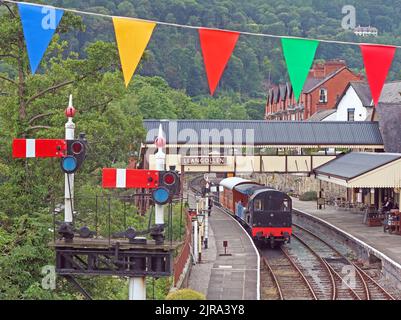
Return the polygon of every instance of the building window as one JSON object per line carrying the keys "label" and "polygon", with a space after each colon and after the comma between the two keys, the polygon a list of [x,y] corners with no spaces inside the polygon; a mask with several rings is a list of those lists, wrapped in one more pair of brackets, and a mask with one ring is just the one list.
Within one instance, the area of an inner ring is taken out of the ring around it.
{"label": "building window", "polygon": [[319,98],[319,102],[322,103],[327,103],[327,89],[321,88],[320,91]]}
{"label": "building window", "polygon": [[351,109],[347,109],[347,121],[355,121],[355,109],[353,108]]}

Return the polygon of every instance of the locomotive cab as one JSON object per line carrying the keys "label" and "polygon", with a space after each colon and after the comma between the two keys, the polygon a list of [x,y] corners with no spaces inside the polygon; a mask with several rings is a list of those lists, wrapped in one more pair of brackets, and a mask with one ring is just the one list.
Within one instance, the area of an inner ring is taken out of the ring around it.
{"label": "locomotive cab", "polygon": [[223,191],[220,195],[220,204],[241,223],[258,245],[262,245],[269,244],[273,247],[277,244],[290,242],[292,231],[292,202],[290,197],[286,194],[277,190],[268,188],[265,186],[255,182],[237,177],[231,177],[222,180],[219,185],[223,187]]}
{"label": "locomotive cab", "polygon": [[257,242],[268,243],[273,246],[278,242],[283,242],[285,243],[290,241],[292,220],[292,202],[290,197],[280,191],[269,189],[265,189],[255,193],[250,199],[249,205],[250,215],[252,219],[250,223],[252,227],[252,236]]}

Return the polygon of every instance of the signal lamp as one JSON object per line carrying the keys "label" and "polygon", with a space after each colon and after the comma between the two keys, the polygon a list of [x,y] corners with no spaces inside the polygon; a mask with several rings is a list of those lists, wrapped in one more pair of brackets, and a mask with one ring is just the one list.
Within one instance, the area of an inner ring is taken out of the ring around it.
{"label": "signal lamp", "polygon": [[152,192],[152,198],[156,204],[163,205],[167,203],[170,199],[170,193],[168,189],[163,187],[161,187],[154,189]]}
{"label": "signal lamp", "polygon": [[64,172],[69,174],[73,173],[77,170],[78,166],[78,164],[76,158],[72,156],[66,156],[61,159],[61,167]]}
{"label": "signal lamp", "polygon": [[166,185],[170,185],[174,184],[176,179],[175,175],[170,172],[166,173],[163,177],[163,181]]}
{"label": "signal lamp", "polygon": [[83,150],[84,146],[83,145],[80,141],[76,141],[72,144],[71,149],[74,154],[80,154]]}
{"label": "signal lamp", "polygon": [[162,187],[166,188],[169,192],[170,193],[170,197],[179,193],[180,189],[180,179],[179,174],[175,171],[169,170],[171,171],[160,171],[159,174],[159,186]]}
{"label": "signal lamp", "polygon": [[84,134],[80,134],[80,138],[76,140],[67,140],[67,151],[65,156],[61,160],[61,167],[64,172],[68,174],[71,174],[77,171],[81,166],[86,158],[87,142],[85,138]]}

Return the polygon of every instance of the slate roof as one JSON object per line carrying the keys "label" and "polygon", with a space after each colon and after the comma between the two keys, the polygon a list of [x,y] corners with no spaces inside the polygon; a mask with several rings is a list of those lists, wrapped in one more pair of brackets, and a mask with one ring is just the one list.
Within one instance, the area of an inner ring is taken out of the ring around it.
{"label": "slate roof", "polygon": [[349,180],[387,164],[396,160],[401,159],[401,153],[384,153],[362,152],[351,152],[335,159],[315,169],[315,173],[328,176],[332,176]]}
{"label": "slate roof", "polygon": [[325,119],[327,117],[336,112],[336,109],[326,109],[318,111],[311,116],[305,121],[321,121]]}
{"label": "slate roof", "polygon": [[401,103],[401,81],[394,81],[392,82],[388,82],[384,84],[381,95],[379,101],[379,102],[386,103]]}
{"label": "slate roof", "polygon": [[372,104],[372,98],[369,86],[367,83],[363,82],[350,82],[350,83],[363,104],[363,106],[371,106]]}
{"label": "slate roof", "polygon": [[[329,121],[323,122],[301,121],[277,121],[253,120],[144,120],[144,126],[148,133],[146,139],[146,144],[152,144],[158,133],[159,124],[162,123],[163,129],[169,144],[218,144],[224,142],[223,138],[219,136],[224,133],[231,137],[234,137],[234,144],[249,142],[249,134],[253,133],[254,141],[254,145],[364,145],[383,145],[383,140],[380,133],[378,122],[345,122]],[[171,130],[171,140],[169,130]]]}
{"label": "slate roof", "polygon": [[303,88],[303,92],[308,93],[312,92],[314,90],[318,87],[326,82],[330,79],[337,75],[339,73],[348,68],[344,66],[333,72],[327,75],[326,77],[322,78],[311,78],[307,79],[310,80],[308,84],[308,80],[305,84]]}
{"label": "slate roof", "polygon": [[378,106],[375,109],[379,123],[380,132],[383,138],[385,150],[387,152],[401,152],[401,103],[383,103],[379,102]]}

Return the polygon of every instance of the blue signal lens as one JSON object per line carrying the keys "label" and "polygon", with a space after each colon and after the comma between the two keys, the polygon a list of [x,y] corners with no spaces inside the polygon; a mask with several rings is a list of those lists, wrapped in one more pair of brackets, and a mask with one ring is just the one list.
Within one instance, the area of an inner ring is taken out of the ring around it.
{"label": "blue signal lens", "polygon": [[77,159],[76,161],[75,157],[70,156],[67,156],[63,158],[62,159],[62,164],[61,164],[63,171],[65,171],[67,173],[73,173],[77,168]]}
{"label": "blue signal lens", "polygon": [[164,204],[168,202],[169,198],[169,191],[165,188],[157,188],[152,192],[152,196],[154,200],[157,204]]}

